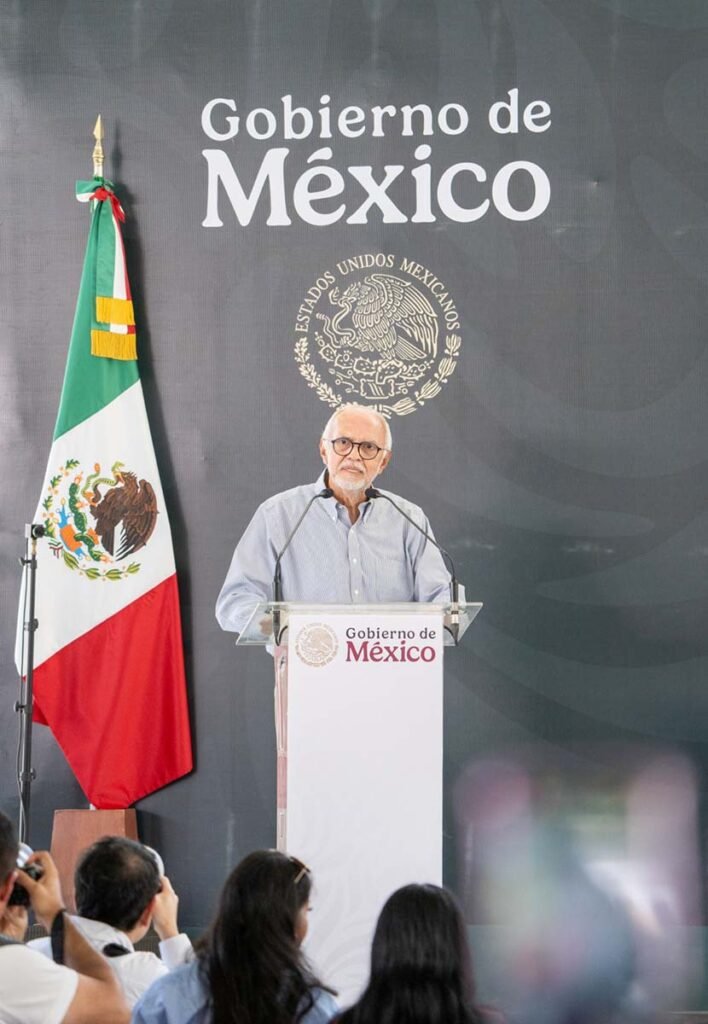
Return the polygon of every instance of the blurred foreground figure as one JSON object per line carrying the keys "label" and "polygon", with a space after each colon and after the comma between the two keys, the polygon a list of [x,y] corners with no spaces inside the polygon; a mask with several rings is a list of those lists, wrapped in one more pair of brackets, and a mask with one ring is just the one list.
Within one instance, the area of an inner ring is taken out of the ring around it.
{"label": "blurred foreground figure", "polygon": [[432,885],[408,885],[396,891],[386,902],[377,921],[371,952],[371,970],[368,985],[360,1000],[338,1019],[338,1024],[480,1024],[482,1017],[473,1004],[474,988],[466,930],[460,910],[450,892]]}
{"label": "blurred foreground figure", "polygon": [[664,1010],[685,1010],[700,979],[700,965],[690,944],[691,926],[701,923],[696,784],[692,768],[683,755],[644,748],[585,746],[569,752],[520,750],[501,760],[472,763],[458,781],[455,799],[461,847],[462,879],[468,920],[475,924],[481,950],[490,959],[484,981],[510,1015],[523,1024],[596,1024],[607,1021],[643,1021]]}
{"label": "blurred foreground figure", "polygon": [[309,869],[299,860],[274,851],[256,851],[241,861],[226,881],[215,920],[197,952],[197,959],[158,980],[135,1007],[133,1024],[327,1024],[339,1011],[331,992],[316,979],[299,948],[306,934],[311,884]]}

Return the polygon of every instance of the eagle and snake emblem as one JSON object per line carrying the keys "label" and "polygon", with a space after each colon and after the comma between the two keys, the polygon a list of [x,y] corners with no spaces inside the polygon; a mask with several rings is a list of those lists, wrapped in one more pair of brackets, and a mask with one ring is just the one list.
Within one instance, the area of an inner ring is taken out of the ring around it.
{"label": "eagle and snake emblem", "polygon": [[323,327],[315,336],[319,351],[337,385],[368,399],[389,398],[404,394],[430,371],[438,351],[438,318],[430,302],[414,285],[392,274],[373,273],[341,290],[335,286],[327,293],[330,304],[339,310],[332,316],[320,311],[316,314]]}
{"label": "eagle and snake emblem", "polygon": [[110,475],[101,475],[101,463],[95,463],[91,474],[85,477],[78,460],[69,458],[50,480],[43,503],[45,531],[52,551],[69,568],[90,579],[120,580],[139,571],[140,563],[128,559],[147,545],[155,529],[159,512],[154,488],[146,479],[140,479],[120,461],[113,462]]}
{"label": "eagle and snake emblem", "polygon": [[296,652],[303,662],[312,667],[321,667],[330,663],[336,655],[338,650],[338,642],[336,634],[327,623],[311,623],[302,627],[296,637],[295,646]]}
{"label": "eagle and snake emblem", "polygon": [[448,290],[435,274],[404,256],[364,254],[338,262],[335,270],[322,272],[305,295],[296,318],[294,356],[301,375],[320,400],[334,409],[347,402],[360,402],[388,417],[412,413],[437,396],[455,371],[461,351],[460,315]]}

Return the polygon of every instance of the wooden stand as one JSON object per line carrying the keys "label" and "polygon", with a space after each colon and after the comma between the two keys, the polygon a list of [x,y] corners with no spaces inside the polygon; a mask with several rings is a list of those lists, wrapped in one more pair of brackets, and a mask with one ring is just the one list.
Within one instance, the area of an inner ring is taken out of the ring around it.
{"label": "wooden stand", "polygon": [[65,905],[71,912],[75,912],[74,889],[74,872],[77,861],[81,853],[101,837],[108,835],[120,836],[138,840],[136,812],[134,808],[117,810],[55,810],[50,853],[58,868]]}

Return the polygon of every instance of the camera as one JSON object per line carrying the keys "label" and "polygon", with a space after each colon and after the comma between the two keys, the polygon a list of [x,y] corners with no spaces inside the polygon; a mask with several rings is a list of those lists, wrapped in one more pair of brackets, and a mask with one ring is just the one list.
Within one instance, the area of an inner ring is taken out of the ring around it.
{"label": "camera", "polygon": [[[18,869],[25,872],[32,879],[37,880],[42,876],[43,872],[41,866],[35,863],[29,864],[26,863],[33,851],[30,847],[21,842],[17,860],[17,865]],[[29,893],[19,884],[15,881],[8,903],[9,906],[29,907],[30,903]]]}

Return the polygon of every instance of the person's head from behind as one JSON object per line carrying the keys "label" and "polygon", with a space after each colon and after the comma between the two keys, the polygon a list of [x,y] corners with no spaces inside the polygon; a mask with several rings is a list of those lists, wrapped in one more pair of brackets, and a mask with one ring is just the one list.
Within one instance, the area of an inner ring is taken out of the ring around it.
{"label": "person's head from behind", "polygon": [[308,1000],[309,989],[316,983],[300,951],[300,944],[306,935],[311,881],[309,870],[300,860],[275,851],[256,851],[243,859],[231,873],[223,888],[216,918],[208,934],[201,954],[206,970],[213,1000],[215,1024],[233,1021],[278,1023],[293,1020],[295,1015]]}
{"label": "person's head from behind", "polygon": [[473,1007],[474,990],[465,924],[457,903],[448,891],[433,885],[412,884],[397,890],[387,900],[379,916],[372,944],[370,981],[362,999],[345,1019],[371,1023],[381,1020],[395,1020],[401,1024],[415,1020],[438,1024],[468,1024],[480,1019]]}
{"label": "person's head from behind", "polygon": [[14,881],[18,850],[18,839],[12,822],[4,813],[0,812],[0,906],[4,906],[9,898]]}
{"label": "person's head from behind", "polygon": [[125,933],[146,932],[150,923],[155,898],[161,887],[160,872],[154,856],[138,842],[121,837],[104,837],[96,842],[83,853],[75,870],[75,899],[77,911],[80,916],[105,923]]}
{"label": "person's head from behind", "polygon": [[240,862],[228,878],[222,891],[219,909],[213,928],[214,940],[226,948],[232,943],[264,943],[295,950],[304,939],[307,929],[307,914],[311,885],[309,870],[302,862],[273,850],[252,852]]}
{"label": "person's head from behind", "polygon": [[389,897],[379,916],[372,945],[371,962],[371,977],[405,971],[409,976],[419,972],[427,976],[440,978],[463,987],[469,1000],[473,997],[471,967],[464,920],[454,897],[445,889],[432,885],[411,884],[399,889]]}

